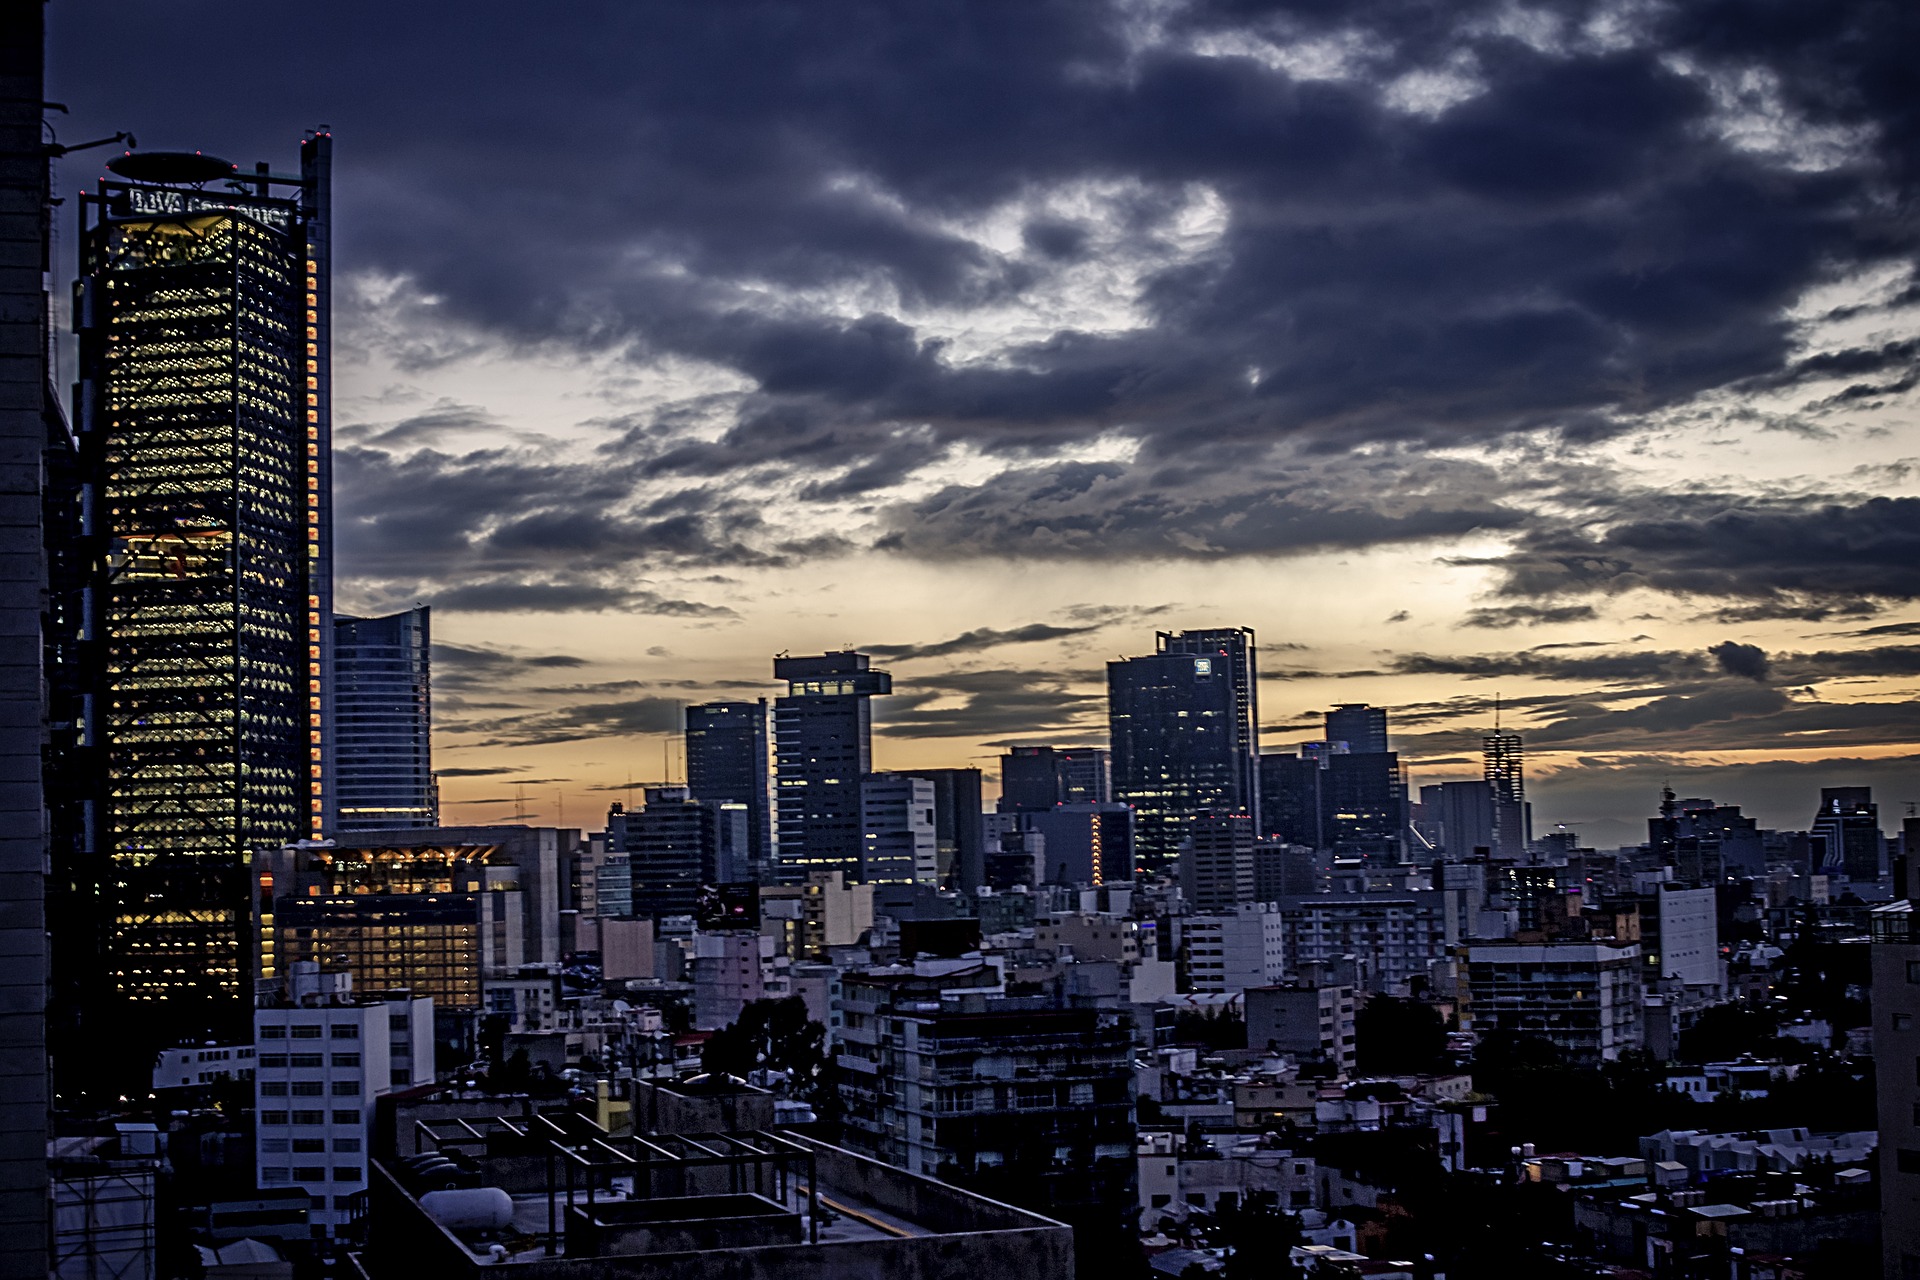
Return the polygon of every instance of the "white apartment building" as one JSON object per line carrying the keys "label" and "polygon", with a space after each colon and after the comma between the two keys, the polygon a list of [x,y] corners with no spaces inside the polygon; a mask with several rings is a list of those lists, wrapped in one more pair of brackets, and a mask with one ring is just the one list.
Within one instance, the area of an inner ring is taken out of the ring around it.
{"label": "white apartment building", "polygon": [[1286,973],[1285,927],[1282,914],[1265,904],[1245,904],[1227,912],[1187,917],[1183,933],[1183,949],[1186,961],[1188,990],[1197,993],[1227,993],[1278,982]]}
{"label": "white apartment building", "polygon": [[152,1089],[157,1092],[166,1089],[203,1087],[227,1080],[252,1080],[254,1068],[254,1045],[209,1045],[181,1046],[162,1050],[157,1056],[152,1075]]}
{"label": "white apartment building", "polygon": [[257,1183],[263,1189],[303,1188],[311,1198],[310,1221],[318,1233],[334,1236],[351,1220],[355,1198],[366,1191],[369,1138],[375,1098],[396,1087],[434,1079],[431,998],[355,999],[346,974],[321,974],[311,962],[299,962],[288,976],[289,997],[254,1014]]}

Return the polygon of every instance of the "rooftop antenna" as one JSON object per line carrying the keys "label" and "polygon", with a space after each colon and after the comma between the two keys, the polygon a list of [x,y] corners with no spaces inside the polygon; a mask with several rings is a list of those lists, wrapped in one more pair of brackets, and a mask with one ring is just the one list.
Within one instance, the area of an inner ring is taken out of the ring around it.
{"label": "rooftop antenna", "polygon": [[526,816],[525,801],[525,783],[516,784],[515,811],[514,815],[516,822],[524,822]]}
{"label": "rooftop antenna", "polygon": [[1500,731],[1501,715],[1501,696],[1497,691],[1494,698],[1495,706],[1495,718],[1494,729],[1496,733]]}

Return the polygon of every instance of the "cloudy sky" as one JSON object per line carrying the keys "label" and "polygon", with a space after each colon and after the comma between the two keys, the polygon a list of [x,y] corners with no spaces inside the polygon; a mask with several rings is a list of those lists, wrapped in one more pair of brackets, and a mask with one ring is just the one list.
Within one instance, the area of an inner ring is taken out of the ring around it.
{"label": "cloudy sky", "polygon": [[[1246,624],[1258,629],[1267,748],[1313,736],[1318,711],[1341,700],[1388,705],[1416,783],[1469,774],[1496,695],[1530,744],[1537,823],[1571,822],[1602,844],[1630,838],[1662,781],[1803,828],[1820,784],[1872,783],[1890,819],[1920,788],[1920,431],[1916,431],[1916,9],[1910,4],[1767,0],[1592,3],[1198,0],[375,5],[53,0],[50,84],[65,141],[131,128],[143,144],[293,165],[303,128],[336,133],[337,501],[343,609],[435,606],[438,760],[449,819],[590,822],[617,789],[679,768],[667,735],[683,702],[770,692],[770,656],[856,644],[885,659],[901,691],[878,711],[880,765],[985,764],[1009,741],[1102,738],[1104,660],[1151,650],[1155,628]],[[64,161],[63,189],[92,182],[103,152]]]}

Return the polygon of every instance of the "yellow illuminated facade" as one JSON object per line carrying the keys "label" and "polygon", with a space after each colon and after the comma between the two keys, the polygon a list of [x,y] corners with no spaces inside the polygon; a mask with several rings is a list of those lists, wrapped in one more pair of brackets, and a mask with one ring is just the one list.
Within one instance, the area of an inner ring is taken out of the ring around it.
{"label": "yellow illuminated facade", "polygon": [[319,834],[323,776],[325,588],[314,581],[327,556],[320,325],[305,203],[232,182],[225,191],[103,183],[84,235],[76,314],[81,350],[80,437],[88,474],[83,513],[98,556],[87,621],[96,667],[85,737],[97,763],[91,832],[102,892],[105,981],[124,1000],[175,1019],[173,1034],[193,1034],[243,1017],[252,973],[247,876],[253,850]]}

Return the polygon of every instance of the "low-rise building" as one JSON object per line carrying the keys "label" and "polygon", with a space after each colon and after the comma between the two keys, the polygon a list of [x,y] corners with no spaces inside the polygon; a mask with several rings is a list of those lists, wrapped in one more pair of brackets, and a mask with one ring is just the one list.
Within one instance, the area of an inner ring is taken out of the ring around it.
{"label": "low-rise building", "polygon": [[1248,1047],[1289,1055],[1302,1064],[1317,1064],[1333,1068],[1341,1079],[1354,1073],[1356,1058],[1356,999],[1352,987],[1297,984],[1272,984],[1248,988],[1244,996]]}
{"label": "low-rise building", "polygon": [[846,1145],[883,1161],[1078,1222],[1121,1222],[1134,1202],[1132,1036],[1123,1011],[1062,1006],[1049,998],[1004,996],[994,967],[964,960],[846,973],[840,982],[838,1050]]}
{"label": "low-rise building", "polygon": [[314,1234],[337,1235],[356,1217],[368,1184],[367,1165],[375,1099],[395,1087],[394,1048],[396,1036],[404,1038],[409,1075],[433,1076],[432,1003],[430,997],[355,998],[347,973],[322,973],[309,962],[298,962],[287,976],[285,986],[255,1010],[256,1064],[255,1082],[257,1178],[263,1191],[299,1186],[311,1197]]}
{"label": "low-rise building", "polygon": [[1599,939],[1581,942],[1522,943],[1510,941],[1475,943],[1466,948],[1467,984],[1461,1011],[1462,1025],[1481,1035],[1505,1033],[1544,1039],[1563,1051],[1573,1062],[1589,1064],[1612,1060],[1641,1044],[1643,991],[1639,948],[1636,943]]}
{"label": "low-rise building", "polygon": [[1228,993],[1277,982],[1286,974],[1285,926],[1281,915],[1266,904],[1245,904],[1230,911],[1187,917],[1182,938],[1188,989],[1196,993]]}
{"label": "low-rise building", "polygon": [[252,1080],[254,1069],[254,1045],[208,1045],[182,1046],[160,1050],[152,1074],[152,1087],[155,1092],[174,1089],[203,1088],[225,1082],[246,1082]]}

